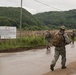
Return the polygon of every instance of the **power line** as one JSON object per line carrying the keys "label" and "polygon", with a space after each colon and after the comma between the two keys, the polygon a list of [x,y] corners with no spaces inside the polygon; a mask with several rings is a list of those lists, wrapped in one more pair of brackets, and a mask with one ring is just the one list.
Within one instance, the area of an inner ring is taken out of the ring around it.
{"label": "power line", "polygon": [[35,1],[46,6],[56,9],[62,11],[61,9],[51,6],[40,1],[36,0],[33,1]]}

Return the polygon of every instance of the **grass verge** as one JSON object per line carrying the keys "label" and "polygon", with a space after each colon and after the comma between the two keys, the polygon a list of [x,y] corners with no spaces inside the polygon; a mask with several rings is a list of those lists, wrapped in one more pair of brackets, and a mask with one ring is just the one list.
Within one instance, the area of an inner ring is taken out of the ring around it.
{"label": "grass verge", "polygon": [[0,52],[7,51],[12,51],[13,50],[17,51],[17,49],[21,50],[21,49],[25,48],[23,49],[28,49],[35,48],[41,46],[45,46],[46,42],[45,44],[45,38],[42,36],[30,36],[32,37],[26,36],[28,37],[23,37],[15,39],[9,40],[1,40],[0,43]]}

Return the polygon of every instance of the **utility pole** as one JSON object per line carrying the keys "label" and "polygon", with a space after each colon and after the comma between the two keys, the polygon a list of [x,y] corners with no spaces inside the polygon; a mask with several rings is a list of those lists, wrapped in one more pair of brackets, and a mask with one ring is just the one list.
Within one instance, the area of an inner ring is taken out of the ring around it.
{"label": "utility pole", "polygon": [[20,36],[21,38],[22,26],[22,0],[21,0],[21,4],[20,13]]}

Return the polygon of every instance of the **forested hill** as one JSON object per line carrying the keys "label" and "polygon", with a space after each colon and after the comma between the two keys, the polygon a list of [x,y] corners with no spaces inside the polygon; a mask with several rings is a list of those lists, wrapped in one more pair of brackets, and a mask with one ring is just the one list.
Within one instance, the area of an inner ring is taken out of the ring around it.
{"label": "forested hill", "polygon": [[[22,11],[22,15],[23,13],[22,18],[22,29],[29,30],[37,30],[52,29],[57,29],[60,25],[64,25],[68,28],[74,28],[72,29],[76,28],[76,10],[62,11],[52,11],[48,12],[40,13],[33,15],[27,11],[27,10],[23,8]],[[18,7],[0,7],[0,26],[16,26],[19,30],[20,24],[20,8]]]}
{"label": "forested hill", "polygon": [[[18,29],[20,25],[20,8],[18,7],[0,7],[0,26],[16,26]],[[30,13],[26,10],[24,9],[21,10],[23,11],[22,14],[23,12],[22,19],[22,29],[24,29],[29,30],[27,29],[32,30],[36,30],[45,29],[45,28],[42,22],[41,22],[37,19]]]}
{"label": "forested hill", "polygon": [[75,10],[63,11],[53,11],[41,13],[35,14],[34,16],[41,21],[46,25],[52,28],[56,28],[61,25],[65,25],[66,27],[72,29],[70,28],[75,28],[76,30],[76,10],[74,9]]}

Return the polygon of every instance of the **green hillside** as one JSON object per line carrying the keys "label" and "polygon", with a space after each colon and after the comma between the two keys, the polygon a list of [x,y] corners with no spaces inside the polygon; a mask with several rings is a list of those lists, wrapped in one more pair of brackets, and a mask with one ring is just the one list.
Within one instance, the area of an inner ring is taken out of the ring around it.
{"label": "green hillside", "polygon": [[[63,11],[52,11],[48,12],[40,13],[33,15],[27,11],[27,10],[23,8],[22,11],[23,11],[22,20],[22,29],[25,30],[38,30],[53,29],[58,29],[60,25],[64,25],[69,29],[71,29],[74,28],[72,29],[76,28],[76,10],[74,9],[75,10]],[[20,24],[20,7],[0,7],[0,26],[16,26],[19,30]]]}
{"label": "green hillside", "polygon": [[[20,25],[20,8],[18,7],[0,7],[0,26],[16,26],[18,29]],[[45,27],[47,26],[44,26],[42,22],[41,22],[37,19],[30,13],[26,10],[24,9],[22,9],[23,13],[22,18],[22,29],[31,30],[39,30],[47,28]]]}
{"label": "green hillside", "polygon": [[53,29],[55,29],[59,27],[60,25],[64,25],[68,28],[70,29],[75,28],[76,28],[76,10],[74,9],[75,10],[63,11],[53,11],[41,13],[39,13],[35,15],[34,16],[41,21],[47,26]]}

